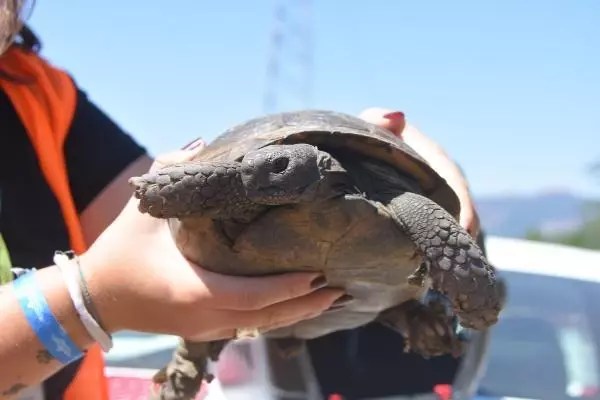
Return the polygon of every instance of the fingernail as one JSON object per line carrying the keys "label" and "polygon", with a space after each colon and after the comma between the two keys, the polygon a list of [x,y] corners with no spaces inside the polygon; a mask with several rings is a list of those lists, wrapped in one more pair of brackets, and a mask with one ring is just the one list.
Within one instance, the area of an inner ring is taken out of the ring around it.
{"label": "fingernail", "polygon": [[393,112],[385,114],[383,117],[390,120],[397,120],[404,119],[405,116],[403,112],[397,111],[395,112]]}
{"label": "fingernail", "polygon": [[320,289],[326,287],[328,283],[326,277],[322,275],[320,275],[313,280],[310,285],[311,289],[315,290]]}
{"label": "fingernail", "polygon": [[205,143],[202,138],[199,138],[189,143],[182,148],[182,150],[193,150],[201,146],[205,145]]}
{"label": "fingernail", "polygon": [[339,298],[334,301],[328,310],[330,310],[339,309],[344,307],[354,300],[354,297],[350,295],[346,294],[344,294]]}

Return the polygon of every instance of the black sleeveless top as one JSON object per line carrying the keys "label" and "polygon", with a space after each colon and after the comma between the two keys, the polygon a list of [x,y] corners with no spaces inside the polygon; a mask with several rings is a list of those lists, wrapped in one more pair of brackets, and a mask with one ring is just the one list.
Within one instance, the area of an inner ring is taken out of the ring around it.
{"label": "black sleeveless top", "polygon": [[[69,249],[69,239],[59,206],[45,180],[39,167],[36,155],[24,127],[7,95],[0,90],[0,119],[2,126],[0,152],[0,188],[1,198],[0,233],[5,243],[13,266],[24,268],[40,268],[52,264],[53,251]],[[145,153],[145,149],[141,147],[98,108],[89,101],[84,92],[77,91],[77,106],[71,128],[65,142],[65,152],[71,188],[77,210],[80,214],[104,188],[131,163]],[[75,362],[48,379],[44,385],[46,400],[59,400],[80,364]]]}

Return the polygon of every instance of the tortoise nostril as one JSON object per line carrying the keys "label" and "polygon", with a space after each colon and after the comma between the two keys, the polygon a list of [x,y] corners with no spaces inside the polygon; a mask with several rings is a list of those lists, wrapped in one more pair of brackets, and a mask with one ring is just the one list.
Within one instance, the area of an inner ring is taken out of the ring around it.
{"label": "tortoise nostril", "polygon": [[275,159],[272,164],[273,168],[272,172],[279,173],[283,172],[288,167],[289,163],[289,159],[286,157],[280,157],[276,159]]}

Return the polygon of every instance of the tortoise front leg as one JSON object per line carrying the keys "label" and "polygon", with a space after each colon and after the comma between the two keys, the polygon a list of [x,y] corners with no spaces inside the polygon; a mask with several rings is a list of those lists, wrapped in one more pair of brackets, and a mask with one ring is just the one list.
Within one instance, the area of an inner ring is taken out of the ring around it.
{"label": "tortoise front leg", "polygon": [[216,218],[226,218],[240,219],[251,218],[265,207],[248,200],[241,177],[241,164],[236,162],[207,162],[189,161],[168,166],[129,180],[130,185],[134,187],[134,196],[140,200],[139,210],[156,218],[178,218],[198,216],[210,216]]}
{"label": "tortoise front leg", "polygon": [[447,315],[446,308],[441,299],[434,299],[426,305],[417,300],[410,300],[397,306],[384,311],[378,316],[377,321],[403,335],[405,339],[405,352],[411,351],[426,358],[448,354],[452,354],[456,357],[462,355],[465,346],[456,333],[455,325],[452,317]]}
{"label": "tortoise front leg", "polygon": [[208,360],[217,361],[221,352],[227,344],[228,340],[215,341],[211,342],[193,342],[185,340],[176,347],[172,360],[168,364],[157,372],[153,378],[154,383],[159,385],[158,390],[151,394],[150,400],[193,400],[199,392],[204,379],[209,382],[213,379],[206,371]]}
{"label": "tortoise front leg", "polygon": [[449,299],[461,325],[467,328],[483,330],[496,323],[504,302],[504,289],[493,268],[488,262],[482,251],[473,239],[448,212],[431,200],[415,193],[405,192],[390,200],[387,209],[392,215],[398,226],[412,241],[420,254],[430,267],[429,275],[433,289],[443,294]]}

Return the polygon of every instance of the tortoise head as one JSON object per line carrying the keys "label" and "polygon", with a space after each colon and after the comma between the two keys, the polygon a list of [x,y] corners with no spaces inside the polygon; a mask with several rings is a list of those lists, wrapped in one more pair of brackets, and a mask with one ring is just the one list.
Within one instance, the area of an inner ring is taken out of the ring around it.
{"label": "tortoise head", "polygon": [[288,204],[312,201],[316,196],[323,177],[319,166],[320,152],[315,146],[301,143],[288,145],[270,145],[247,153],[243,158],[241,164],[241,176],[248,198],[257,203],[272,205]]}

